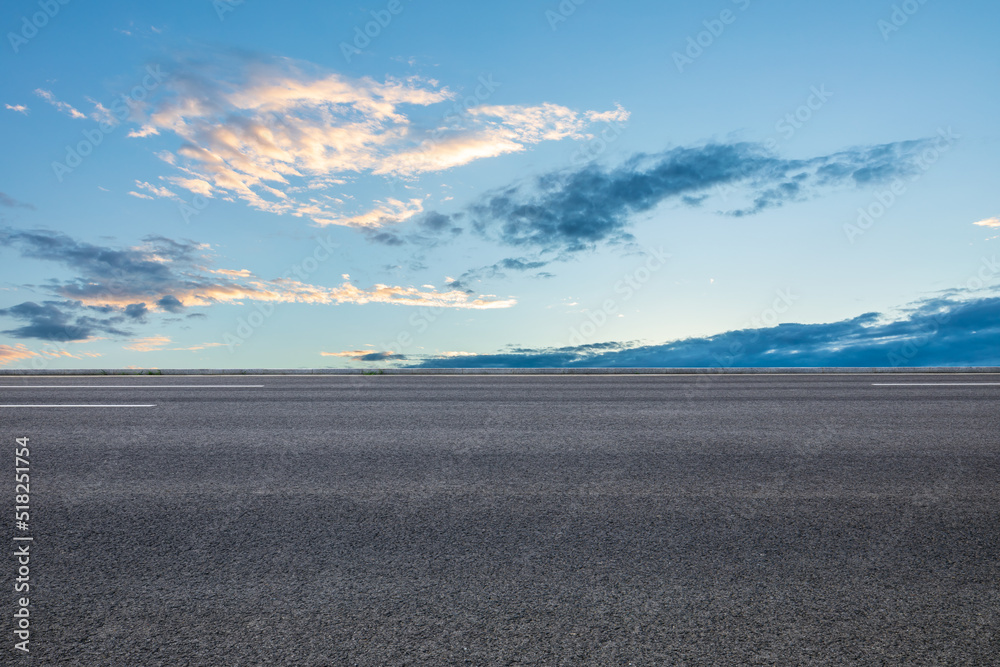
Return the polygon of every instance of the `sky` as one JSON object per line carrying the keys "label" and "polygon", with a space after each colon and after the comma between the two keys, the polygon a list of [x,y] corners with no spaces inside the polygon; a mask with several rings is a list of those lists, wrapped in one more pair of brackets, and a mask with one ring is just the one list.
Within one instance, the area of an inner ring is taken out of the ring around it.
{"label": "sky", "polygon": [[908,366],[1000,365],[1000,202],[997,197],[1000,5],[986,0],[810,3],[725,0],[698,3],[582,0],[489,3],[388,1],[272,3],[218,0],[149,3],[13,0],[3,6],[0,93],[0,368],[220,368]]}

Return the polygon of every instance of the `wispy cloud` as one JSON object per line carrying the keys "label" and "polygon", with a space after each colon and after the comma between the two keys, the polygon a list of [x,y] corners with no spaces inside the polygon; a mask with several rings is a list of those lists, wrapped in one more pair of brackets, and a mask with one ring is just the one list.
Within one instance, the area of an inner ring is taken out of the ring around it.
{"label": "wispy cloud", "polygon": [[113,309],[96,307],[87,308],[78,302],[68,301],[45,301],[41,303],[33,302],[25,302],[8,308],[0,309],[0,315],[25,322],[22,326],[1,331],[15,338],[23,339],[32,338],[41,340],[69,342],[91,340],[98,334],[105,334],[115,336],[130,336],[130,331],[121,326],[133,319],[123,313],[114,313]]}
{"label": "wispy cloud", "polygon": [[330,352],[320,352],[320,356],[329,357],[347,358],[354,361],[365,362],[392,361],[401,361],[406,359],[405,355],[389,352],[378,352],[370,350],[354,350],[352,351]]}
{"label": "wispy cloud", "polygon": [[1000,365],[1000,296],[981,297],[968,290],[953,290],[916,303],[896,313],[868,313],[837,322],[816,324],[783,324],[770,328],[733,331],[715,336],[692,338],[656,345],[615,342],[561,348],[525,349],[457,358],[441,356],[420,361],[416,366],[430,368],[467,367],[669,367],[702,368],[757,367],[852,367]]}
{"label": "wispy cloud", "polygon": [[198,351],[210,348],[225,346],[227,343],[215,342],[206,342],[193,345],[187,347],[169,348],[172,351]]}
{"label": "wispy cloud", "polygon": [[61,112],[75,119],[87,119],[86,115],[78,110],[68,103],[58,100],[52,92],[44,89],[38,88],[33,92],[37,95],[53,106]]}
{"label": "wispy cloud", "polygon": [[13,346],[7,345],[0,345],[0,366],[2,366],[19,361],[39,356],[37,352],[32,351],[22,344]]}
{"label": "wispy cloud", "polygon": [[165,187],[138,180],[135,180],[137,191],[130,191],[126,194],[143,199],[154,199],[155,197],[164,198],[180,201],[181,199],[177,194]]}
{"label": "wispy cloud", "polygon": [[30,110],[27,106],[23,105],[15,105],[5,104],[5,108],[12,111],[20,113],[27,116]]}
{"label": "wispy cloud", "polygon": [[383,202],[378,202],[375,208],[365,213],[347,218],[333,217],[323,211],[321,207],[313,205],[305,207],[299,211],[300,214],[310,216],[318,225],[345,225],[355,227],[373,228],[380,227],[386,224],[402,222],[422,212],[423,204],[421,200],[415,198],[405,202],[390,198]]}
{"label": "wispy cloud", "polygon": [[161,335],[157,335],[147,337],[134,339],[128,344],[124,346],[124,349],[132,351],[147,352],[162,351],[160,350],[172,341],[169,337]]}
{"label": "wispy cloud", "polygon": [[0,367],[8,364],[29,359],[41,357],[48,358],[72,358],[74,359],[95,358],[103,355],[100,353],[89,351],[79,351],[75,353],[65,349],[52,349],[46,348],[39,351],[35,351],[22,344],[15,345],[0,345]]}
{"label": "wispy cloud", "polygon": [[1000,228],[1000,217],[992,217],[974,223],[975,225],[980,226],[992,228]]}
{"label": "wispy cloud", "polygon": [[225,343],[215,342],[211,342],[201,343],[184,347],[166,347],[173,342],[170,337],[163,335],[156,335],[133,339],[123,347],[125,350],[141,352],[187,351],[198,351],[214,347],[220,347],[226,345]]}
{"label": "wispy cloud", "polygon": [[18,338],[85,340],[100,332],[122,337],[131,335],[130,327],[143,323],[149,312],[181,313],[188,308],[250,301],[331,305],[348,304],[375,304],[446,307],[460,309],[491,309],[512,307],[516,300],[488,295],[475,296],[457,289],[440,290],[379,284],[366,288],[356,287],[346,276],[340,285],[330,287],[305,283],[288,277],[263,279],[244,269],[211,269],[213,259],[208,246],[190,241],[177,241],[163,237],[146,237],[142,245],[129,248],[112,248],[81,242],[59,232],[0,230],[0,247],[17,247],[22,257],[58,262],[79,274],[75,279],[51,282],[48,289],[63,301],[29,302],[1,310],[0,314],[26,321],[26,325],[6,332]]}
{"label": "wispy cloud", "polygon": [[11,208],[22,208],[34,210],[34,206],[30,204],[22,202],[10,196],[3,192],[0,192],[0,206]]}
{"label": "wispy cloud", "polygon": [[[491,265],[467,270],[453,284],[459,289],[476,280],[505,277],[505,271],[532,271],[604,244],[628,244],[634,240],[630,232],[637,216],[670,201],[687,208],[706,207],[721,190],[739,200],[735,207],[715,210],[719,215],[742,218],[820,195],[833,187],[865,187],[918,173],[917,156],[933,141],[925,139],[870,146],[865,146],[807,159],[786,159],[755,143],[712,144],[675,148],[652,154],[636,154],[613,168],[593,163],[580,168],[554,171],[507,185],[487,193],[453,214],[430,210],[415,216],[413,226],[368,235],[371,240],[388,245],[431,245],[468,227],[496,244],[517,247],[530,256],[505,258]],[[549,273],[537,272],[535,277],[550,277]]]}
{"label": "wispy cloud", "polygon": [[319,223],[369,227],[403,220],[419,212],[419,198],[400,206],[389,201],[369,211],[347,212],[326,190],[331,185],[361,174],[407,177],[463,165],[476,160],[522,150],[539,142],[586,136],[584,127],[608,115],[627,116],[625,110],[577,112],[552,103],[535,106],[480,106],[465,114],[446,114],[434,107],[457,97],[455,93],[433,81],[417,78],[376,80],[369,78],[355,79],[287,59],[267,60],[229,54],[213,58],[212,63],[178,62],[166,83],[155,91],[140,126],[128,135],[141,138],[169,132],[183,141],[181,147],[159,155],[187,175],[171,177],[173,183],[204,196],[220,195],[237,198],[260,210],[309,218]]}
{"label": "wispy cloud", "polygon": [[716,144],[672,149],[654,155],[636,155],[617,168],[607,169],[593,164],[577,170],[550,172],[524,183],[512,185],[489,194],[452,218],[456,223],[466,218],[478,232],[510,246],[531,246],[546,251],[573,252],[590,248],[600,241],[631,239],[627,230],[634,215],[648,211],[672,198],[689,207],[701,206],[718,186],[738,185],[748,201],[744,206],[719,212],[739,218],[807,198],[827,187],[842,185],[865,186],[914,173],[916,153],[926,142],[918,140],[853,149],[805,160],[781,158],[755,143]]}

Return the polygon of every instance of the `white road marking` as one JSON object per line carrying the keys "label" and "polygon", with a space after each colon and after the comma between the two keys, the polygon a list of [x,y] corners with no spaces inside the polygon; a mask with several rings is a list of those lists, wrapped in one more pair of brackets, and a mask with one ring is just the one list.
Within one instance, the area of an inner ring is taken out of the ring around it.
{"label": "white road marking", "polygon": [[873,383],[872,386],[891,386],[895,387],[906,386],[1000,386],[1000,383],[990,382],[951,383],[941,382],[937,383]]}
{"label": "white road marking", "polygon": [[147,408],[156,407],[156,404],[128,404],[110,405],[88,404],[14,404],[12,405],[0,405],[0,408]]}
{"label": "white road marking", "polygon": [[138,389],[189,388],[261,388],[266,385],[6,385],[0,384],[0,389],[64,389],[87,388],[117,388]]}

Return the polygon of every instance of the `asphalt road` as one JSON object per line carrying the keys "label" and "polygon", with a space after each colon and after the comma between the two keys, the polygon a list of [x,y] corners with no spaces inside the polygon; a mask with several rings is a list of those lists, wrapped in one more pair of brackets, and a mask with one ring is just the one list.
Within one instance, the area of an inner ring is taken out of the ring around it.
{"label": "asphalt road", "polygon": [[[8,536],[31,536],[30,659],[13,649],[15,557],[0,572],[6,598],[3,664],[74,665],[733,665],[737,664],[1000,665],[1000,376],[682,376],[80,377],[0,378],[0,405],[102,405],[127,407],[1,407],[0,430],[8,468],[2,475]],[[14,529],[14,438],[30,437],[30,530]]]}

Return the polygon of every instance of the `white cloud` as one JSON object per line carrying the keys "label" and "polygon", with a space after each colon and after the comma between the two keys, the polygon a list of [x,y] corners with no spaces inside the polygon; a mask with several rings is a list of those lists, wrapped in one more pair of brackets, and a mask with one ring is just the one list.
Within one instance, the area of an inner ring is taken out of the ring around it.
{"label": "white cloud", "polygon": [[980,226],[992,228],[1000,228],[1000,218],[996,217],[985,219],[974,223],[975,225]]}
{"label": "white cloud", "polygon": [[18,344],[13,346],[7,345],[0,345],[0,366],[6,365],[13,362],[39,356],[37,352],[32,351],[22,344]]}
{"label": "white cloud", "polygon": [[[135,184],[138,189],[145,191],[156,197],[176,200],[180,201],[180,197],[167,188],[139,180],[135,180]],[[151,199],[154,197],[133,192],[129,192],[129,194],[146,199]]]}
{"label": "white cloud", "polygon": [[[18,344],[13,346],[7,345],[0,345],[0,367],[14,362],[36,357],[67,358],[79,359],[100,357],[103,354],[89,351],[81,351],[74,354],[68,350],[64,349],[58,349],[44,348],[39,352],[34,351],[22,344]],[[99,340],[99,338],[92,338],[91,341],[95,340]]]}
{"label": "white cloud", "polygon": [[[86,305],[120,309],[137,302],[154,303],[164,296],[170,295],[186,307],[205,307],[218,304],[231,304],[249,301],[330,305],[351,304],[377,304],[438,307],[477,310],[504,309],[516,305],[516,299],[484,295],[474,296],[462,290],[439,290],[377,284],[367,289],[356,287],[346,278],[340,286],[330,287],[314,285],[287,278],[261,280],[246,270],[210,269],[206,272],[221,277],[217,280],[193,273],[180,276],[175,284],[161,286],[162,293],[150,294],[148,287],[137,284],[133,291],[128,285],[116,287],[113,291],[92,283],[85,294],[75,290],[59,291],[64,296],[71,297]],[[144,260],[165,263],[170,261],[151,253],[145,255]],[[145,252],[144,248],[132,248],[135,253]],[[150,310],[160,310],[159,306],[151,305]]]}
{"label": "white cloud", "polygon": [[354,79],[286,59],[264,62],[230,56],[216,59],[212,65],[181,64],[145,108],[140,127],[128,133],[131,138],[171,133],[183,144],[158,156],[187,174],[166,179],[196,194],[237,198],[258,210],[309,218],[318,224],[369,227],[402,221],[422,210],[421,199],[379,201],[370,212],[353,215],[340,210],[335,197],[302,199],[300,192],[342,184],[353,175],[364,174],[408,177],[464,165],[477,160],[525,150],[531,144],[568,138],[587,138],[586,126],[599,121],[628,115],[624,110],[579,112],[554,104],[512,106],[484,105],[460,112],[440,107],[458,96],[430,79]]}
{"label": "white cloud", "polygon": [[84,98],[93,105],[94,110],[90,115],[91,119],[99,123],[105,123],[112,126],[118,125],[119,119],[115,117],[112,111],[96,100],[90,97]]}
{"label": "white cloud", "polygon": [[418,199],[411,199],[405,202],[390,198],[384,202],[375,202],[379,204],[373,209],[365,213],[349,217],[335,218],[326,216],[325,210],[312,199],[310,206],[304,206],[297,211],[296,215],[308,215],[316,223],[322,225],[338,225],[358,227],[377,227],[390,223],[399,223],[423,211],[422,201]]}
{"label": "white cloud", "polygon": [[23,105],[15,105],[5,104],[5,108],[28,116],[29,110],[28,106]]}
{"label": "white cloud", "polygon": [[124,346],[124,349],[132,351],[147,352],[160,351],[163,347],[172,341],[169,337],[161,335],[157,335],[134,339],[128,344]]}
{"label": "white cloud", "polygon": [[58,110],[76,119],[86,119],[87,116],[69,104],[58,100],[51,91],[39,88],[34,91],[34,93],[52,105]]}

